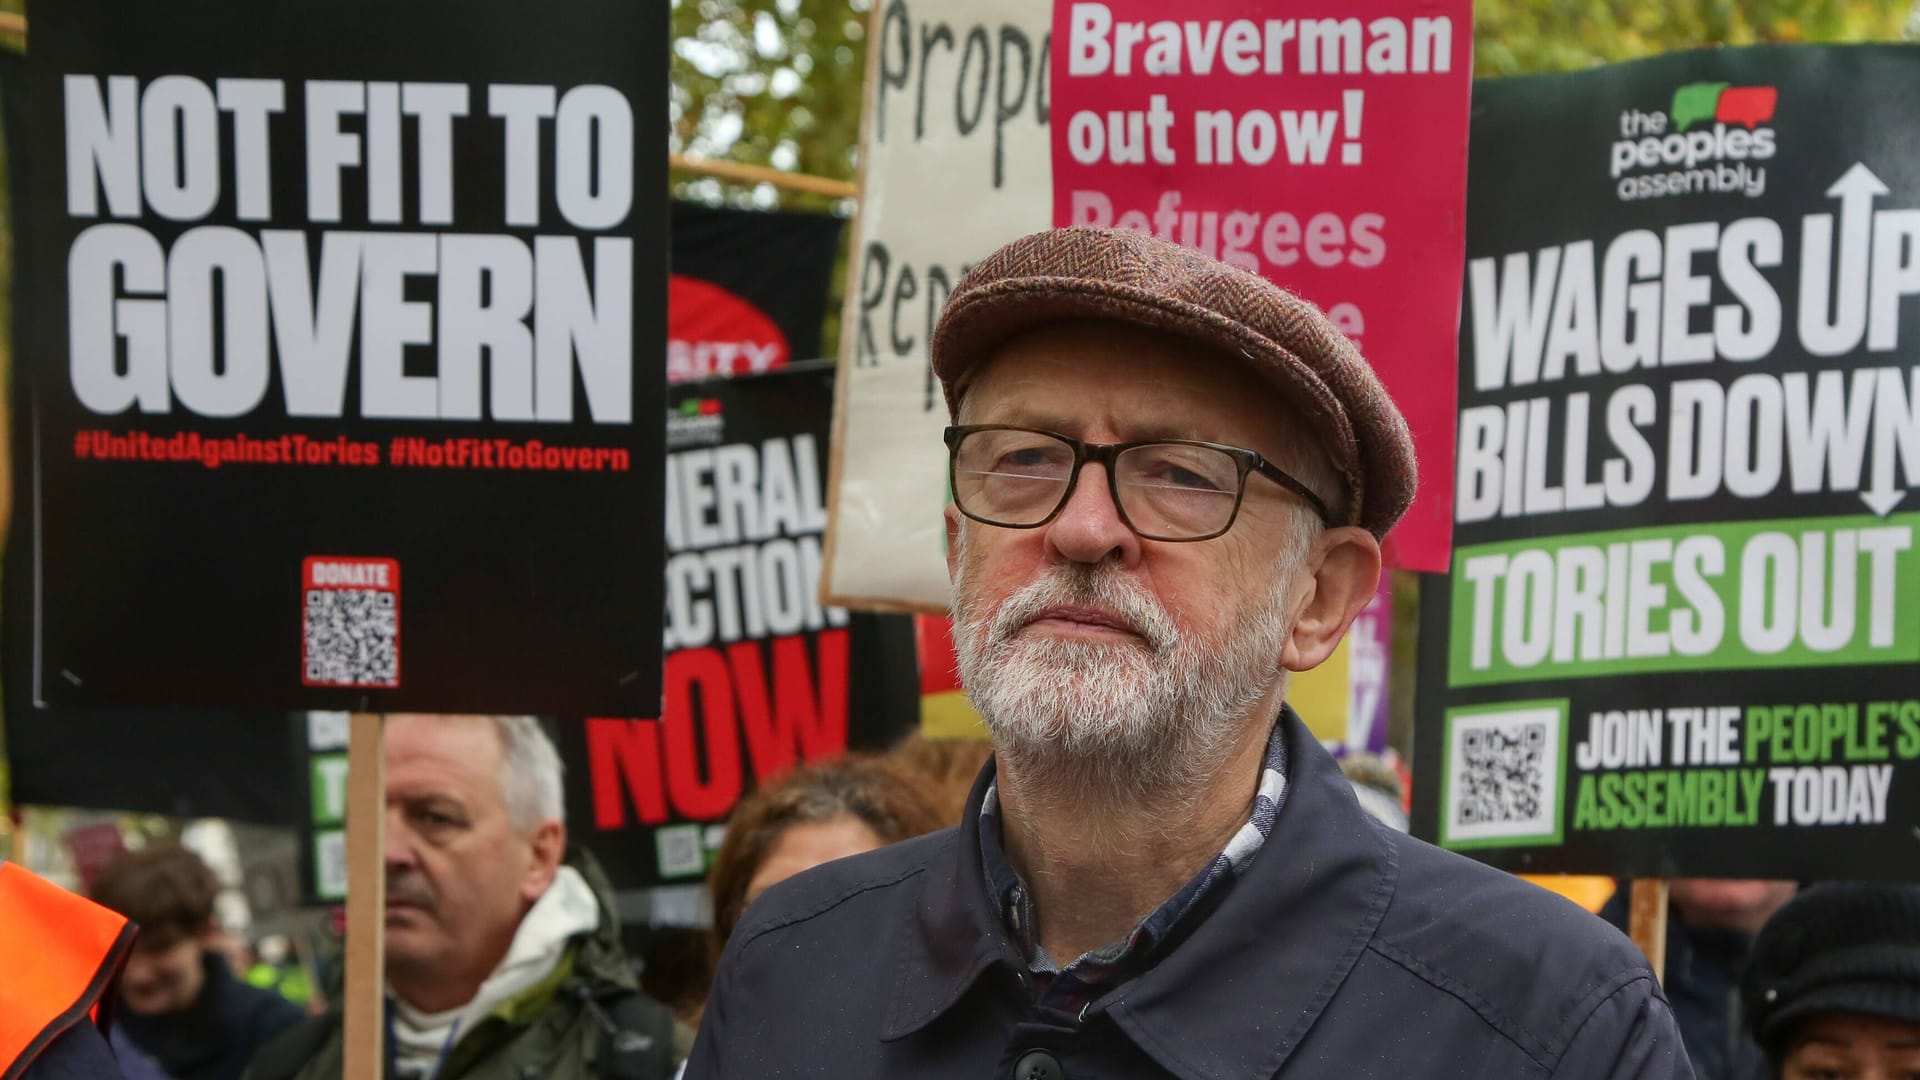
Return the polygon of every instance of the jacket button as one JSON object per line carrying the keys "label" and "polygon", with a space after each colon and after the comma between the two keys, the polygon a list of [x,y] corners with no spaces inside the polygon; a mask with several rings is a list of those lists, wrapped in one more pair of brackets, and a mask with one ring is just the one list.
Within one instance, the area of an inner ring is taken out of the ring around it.
{"label": "jacket button", "polygon": [[1049,1052],[1037,1049],[1028,1051],[1017,1060],[1013,1075],[1015,1080],[1065,1080],[1065,1074],[1057,1059]]}

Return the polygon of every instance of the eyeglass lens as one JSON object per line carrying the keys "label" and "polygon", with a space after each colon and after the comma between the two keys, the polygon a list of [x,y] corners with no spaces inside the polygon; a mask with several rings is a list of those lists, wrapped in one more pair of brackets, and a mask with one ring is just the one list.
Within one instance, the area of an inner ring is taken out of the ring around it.
{"label": "eyeglass lens", "polygon": [[[1116,457],[1113,476],[1124,516],[1141,534],[1168,539],[1203,536],[1224,530],[1232,519],[1239,495],[1242,471],[1234,456],[1213,448],[1173,443],[1157,443],[1128,448]],[[1035,432],[992,429],[972,432],[963,438],[954,454],[954,494],[960,506],[974,517],[1009,526],[1031,526],[1046,520],[1061,505],[1071,482],[1075,454],[1072,445],[1054,436]]]}

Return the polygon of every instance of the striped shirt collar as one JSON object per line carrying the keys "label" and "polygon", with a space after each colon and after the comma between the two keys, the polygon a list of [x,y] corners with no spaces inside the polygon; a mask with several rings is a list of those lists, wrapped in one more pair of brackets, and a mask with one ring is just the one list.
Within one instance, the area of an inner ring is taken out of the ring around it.
{"label": "striped shirt collar", "polygon": [[1006,857],[1001,834],[996,780],[988,785],[980,809],[980,844],[985,877],[1001,917],[1022,950],[1034,979],[1029,983],[1042,1003],[1078,1013],[1108,988],[1144,968],[1154,957],[1155,949],[1207,900],[1217,899],[1241,876],[1269,837],[1287,792],[1286,723],[1275,723],[1269,737],[1250,819],[1194,878],[1139,922],[1127,936],[1085,953],[1062,968],[1041,948],[1035,934],[1031,892]]}

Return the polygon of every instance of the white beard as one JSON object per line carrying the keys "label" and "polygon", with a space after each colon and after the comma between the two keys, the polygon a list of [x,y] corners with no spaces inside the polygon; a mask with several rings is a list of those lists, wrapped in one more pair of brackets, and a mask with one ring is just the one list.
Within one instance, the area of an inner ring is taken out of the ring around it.
{"label": "white beard", "polygon": [[[1136,792],[1176,792],[1193,787],[1220,765],[1249,722],[1248,714],[1280,681],[1279,658],[1290,628],[1286,613],[1291,558],[1279,561],[1272,589],[1241,608],[1219,641],[1203,640],[1182,631],[1154,597],[1112,564],[1059,564],[1005,600],[996,611],[981,611],[972,595],[964,550],[955,584],[955,648],[963,687],[994,735],[997,751],[1037,780],[1050,775],[1060,787],[1085,789],[1090,784]],[[1034,615],[1056,605],[1091,605],[1119,615],[1144,643],[1053,639],[1021,632]]]}

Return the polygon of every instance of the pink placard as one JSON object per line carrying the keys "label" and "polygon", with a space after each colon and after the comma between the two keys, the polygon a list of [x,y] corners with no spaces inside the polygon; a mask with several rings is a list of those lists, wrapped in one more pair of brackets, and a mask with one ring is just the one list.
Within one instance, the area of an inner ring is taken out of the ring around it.
{"label": "pink placard", "polygon": [[1445,571],[1450,555],[1458,314],[1463,258],[1467,127],[1471,72],[1471,0],[1193,0],[1175,6],[1149,0],[1059,1],[1055,8],[1050,64],[1054,225],[1124,226],[1165,236],[1256,272],[1319,305],[1361,347],[1389,388],[1413,430],[1422,475],[1416,504],[1388,540],[1389,561],[1407,569]]}

